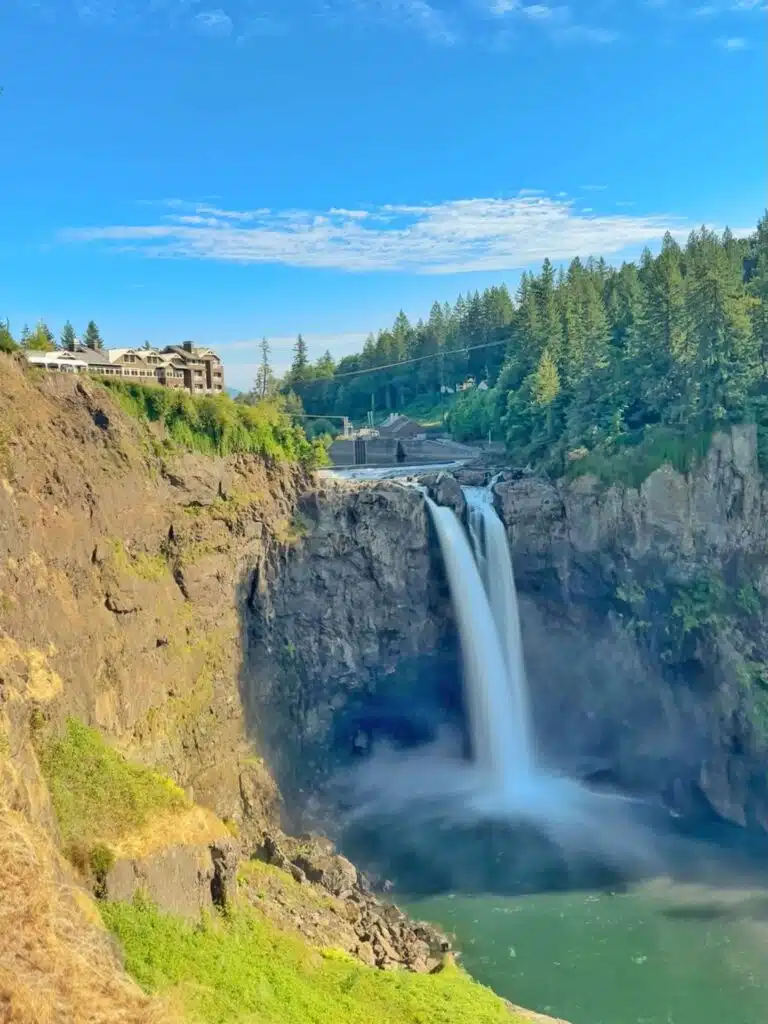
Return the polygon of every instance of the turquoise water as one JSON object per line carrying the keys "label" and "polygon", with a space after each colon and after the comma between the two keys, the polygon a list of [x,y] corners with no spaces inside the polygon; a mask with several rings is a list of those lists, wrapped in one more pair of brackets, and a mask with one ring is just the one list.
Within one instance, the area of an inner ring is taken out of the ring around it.
{"label": "turquoise water", "polygon": [[512,1002],[580,1024],[768,1024],[768,893],[655,882],[625,893],[552,893],[512,898],[450,895],[409,902],[408,909],[414,915],[437,923],[456,936],[464,965],[478,979]]}

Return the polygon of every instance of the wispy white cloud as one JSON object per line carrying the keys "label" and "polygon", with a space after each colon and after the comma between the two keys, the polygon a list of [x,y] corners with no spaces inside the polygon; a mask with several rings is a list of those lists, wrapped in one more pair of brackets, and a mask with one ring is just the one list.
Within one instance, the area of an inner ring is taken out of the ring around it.
{"label": "wispy white cloud", "polygon": [[112,225],[68,230],[60,236],[64,242],[102,244],[122,250],[138,251],[151,258],[183,258],[251,264],[275,264],[346,271],[406,271],[425,274],[510,270],[545,258],[568,259],[578,254],[610,254],[657,240],[667,230],[686,233],[689,227],[673,217],[586,213],[571,198],[519,195],[509,198],[479,198],[448,201],[432,205],[387,205],[367,210],[219,211],[218,216],[204,206],[174,204],[172,209],[153,223]]}
{"label": "wispy white cloud", "polygon": [[732,52],[743,51],[749,47],[748,41],[742,37],[722,37],[717,40],[717,44],[724,49]]}
{"label": "wispy white cloud", "polygon": [[230,36],[234,28],[232,19],[226,12],[221,9],[216,9],[198,12],[194,17],[193,22],[196,29],[201,33],[208,36],[225,37]]}
{"label": "wispy white cloud", "polygon": [[521,0],[492,0],[487,9],[494,18],[507,22],[511,21],[528,22],[537,25],[556,42],[581,42],[602,45],[612,43],[619,39],[620,33],[614,29],[583,23],[575,18],[571,7],[565,4],[557,5],[534,3],[526,3]]}
{"label": "wispy white cloud", "polygon": [[768,0],[707,0],[696,2],[689,0],[673,3],[659,3],[653,4],[646,0],[646,6],[656,7],[661,14],[673,20],[698,19],[710,19],[730,15],[749,15],[768,11]]}
{"label": "wispy white cloud", "polygon": [[322,17],[335,22],[347,23],[357,21],[410,30],[437,44],[451,46],[460,40],[460,26],[459,19],[448,14],[445,10],[426,0],[320,0],[319,12]]}
{"label": "wispy white cloud", "polygon": [[15,0],[26,10],[38,16],[56,19],[73,16],[90,28],[105,26],[127,29],[164,28],[170,31],[190,31],[215,38],[233,37],[240,42],[256,36],[273,35],[286,30],[285,20],[268,10],[276,0],[225,0],[226,7],[207,6],[206,0]]}

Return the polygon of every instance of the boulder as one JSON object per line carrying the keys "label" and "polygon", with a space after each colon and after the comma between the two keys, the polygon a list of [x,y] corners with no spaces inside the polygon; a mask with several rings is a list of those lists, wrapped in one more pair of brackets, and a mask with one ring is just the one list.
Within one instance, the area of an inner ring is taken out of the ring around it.
{"label": "boulder", "polygon": [[466,508],[466,503],[461,486],[454,476],[446,472],[440,472],[433,483],[428,485],[428,494],[436,504],[447,507],[452,508],[459,518],[463,518]]}
{"label": "boulder", "polygon": [[130,902],[137,893],[143,893],[164,911],[192,919],[215,906],[227,906],[233,901],[236,890],[238,855],[234,841],[221,839],[211,844],[177,845],[165,848],[144,858],[119,858],[98,883],[99,895],[111,901]]}
{"label": "boulder", "polygon": [[453,475],[457,481],[461,486],[484,487],[488,485],[491,475],[489,470],[480,468],[465,467],[455,470]]}

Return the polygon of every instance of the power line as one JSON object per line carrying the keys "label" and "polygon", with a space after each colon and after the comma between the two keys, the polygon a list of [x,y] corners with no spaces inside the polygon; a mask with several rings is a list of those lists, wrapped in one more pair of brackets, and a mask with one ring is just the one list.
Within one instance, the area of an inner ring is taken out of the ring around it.
{"label": "power line", "polygon": [[390,369],[403,367],[435,358],[443,358],[456,355],[464,355],[474,351],[501,346],[509,344],[509,339],[505,339],[463,348],[437,352],[400,361],[359,370],[336,373],[331,377],[323,378],[315,378],[308,381],[298,382],[293,386],[302,387],[320,383],[327,383],[344,378],[365,375]]}

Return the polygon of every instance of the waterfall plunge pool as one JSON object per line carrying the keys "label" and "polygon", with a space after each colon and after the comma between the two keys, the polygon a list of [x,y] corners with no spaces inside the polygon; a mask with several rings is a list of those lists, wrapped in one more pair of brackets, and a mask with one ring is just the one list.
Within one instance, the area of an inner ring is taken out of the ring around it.
{"label": "waterfall plunge pool", "polygon": [[[659,811],[610,792],[595,792],[572,780],[549,774],[538,762],[521,642],[514,578],[503,525],[495,514],[490,489],[463,488],[468,507],[468,534],[453,512],[426,499],[445,563],[462,650],[465,699],[473,756],[470,763],[437,746],[372,758],[361,774],[357,821],[381,814],[390,817],[390,833],[409,825],[423,846],[438,895],[399,900],[413,915],[431,920],[454,934],[469,972],[511,1001],[578,1024],[763,1024],[768,1018],[768,879],[739,884],[726,872],[709,873],[705,881],[689,881],[685,869],[712,852],[659,829]],[[528,826],[562,854],[567,873],[580,855],[643,881],[585,889],[575,885],[548,886],[546,858],[522,854],[524,869],[545,868],[529,887],[515,877],[518,842],[489,857],[471,857],[476,884],[453,893],[436,881],[456,874],[462,828],[484,828],[483,821],[492,827]],[[501,884],[485,888],[483,876],[488,866]],[[418,858],[408,854],[399,860],[407,875]],[[676,882],[667,877],[665,865],[677,861]]]}
{"label": "waterfall plunge pool", "polygon": [[761,891],[682,884],[660,879],[620,892],[551,892],[508,898],[492,895],[443,895],[401,902],[414,916],[435,922],[455,935],[464,965],[474,977],[511,1001],[577,1024],[761,1024],[768,1019],[768,889]]}

